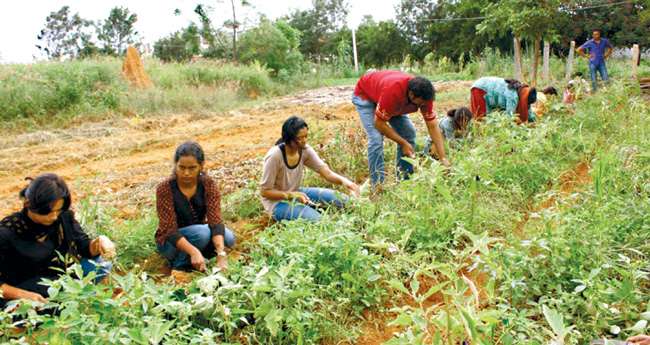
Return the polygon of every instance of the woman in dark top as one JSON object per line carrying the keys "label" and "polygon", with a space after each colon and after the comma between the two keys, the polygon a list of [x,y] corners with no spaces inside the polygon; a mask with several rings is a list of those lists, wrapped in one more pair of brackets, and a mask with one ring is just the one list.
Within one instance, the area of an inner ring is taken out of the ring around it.
{"label": "woman in dark top", "polygon": [[102,257],[110,261],[115,255],[115,246],[105,235],[91,240],[75,219],[73,211],[69,210],[71,199],[68,187],[58,175],[50,173],[37,177],[20,194],[24,201],[24,209],[0,220],[0,290],[3,295],[0,305],[4,305],[10,299],[25,299],[46,302],[48,286],[39,284],[43,278],[55,279],[62,273],[55,268],[66,269],[66,263],[56,254],[69,255],[83,266],[84,275],[94,270],[97,274],[96,282],[102,280],[110,270],[110,263],[104,263]]}
{"label": "woman in dark top", "polygon": [[159,227],[155,235],[156,244],[159,251],[171,262],[173,275],[178,271],[186,271],[192,268],[201,271],[206,271],[206,257],[218,256],[217,267],[226,268],[226,247],[231,248],[235,242],[234,234],[224,226],[221,216],[220,200],[221,196],[215,180],[203,173],[204,154],[200,145],[195,142],[185,142],[177,148],[174,158],[174,167],[172,175],[159,183],[156,189],[156,202],[159,221]]}

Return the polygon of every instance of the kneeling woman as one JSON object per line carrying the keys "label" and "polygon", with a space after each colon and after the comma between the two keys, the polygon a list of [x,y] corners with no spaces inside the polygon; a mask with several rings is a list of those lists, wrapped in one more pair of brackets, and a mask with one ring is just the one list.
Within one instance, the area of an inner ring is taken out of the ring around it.
{"label": "kneeling woman", "polygon": [[217,267],[226,268],[226,255],[225,247],[231,248],[235,242],[234,234],[224,226],[221,216],[221,195],[215,180],[203,173],[204,153],[200,145],[195,142],[185,142],[177,148],[174,158],[174,167],[172,175],[159,183],[156,189],[156,202],[159,221],[159,227],[155,235],[157,248],[171,263],[173,271],[187,271],[193,268],[200,271],[206,271],[206,259],[218,255]]}
{"label": "kneeling woman", "polygon": [[285,121],[282,128],[282,137],[274,147],[269,150],[264,160],[262,179],[260,184],[262,200],[266,211],[279,221],[284,220],[305,219],[311,221],[318,221],[322,215],[313,207],[319,204],[328,204],[340,207],[346,202],[347,196],[329,189],[321,188],[300,188],[303,172],[305,166],[316,172],[329,182],[343,185],[349,191],[359,194],[359,186],[346,178],[332,172],[311,147],[307,145],[308,126],[301,118],[294,116]]}
{"label": "kneeling woman", "polygon": [[57,253],[70,256],[81,263],[85,275],[94,270],[97,274],[96,282],[100,281],[110,272],[110,263],[104,263],[102,259],[111,260],[115,255],[115,245],[104,235],[92,240],[82,229],[70,209],[71,199],[68,187],[58,175],[50,173],[37,177],[20,194],[24,201],[23,210],[6,217],[0,221],[0,290],[2,294],[0,306],[13,299],[24,299],[45,302],[48,295],[48,286],[39,284],[43,278],[55,279],[62,274],[59,269],[66,269],[66,263]]}

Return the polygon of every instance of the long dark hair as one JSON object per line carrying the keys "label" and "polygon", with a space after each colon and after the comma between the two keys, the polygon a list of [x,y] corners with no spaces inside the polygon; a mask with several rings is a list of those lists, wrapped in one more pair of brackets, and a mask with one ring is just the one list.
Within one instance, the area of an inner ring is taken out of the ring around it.
{"label": "long dark hair", "polygon": [[547,95],[558,95],[558,93],[556,89],[552,86],[550,86],[540,91],[541,92]]}
{"label": "long dark hair", "polygon": [[285,121],[282,127],[282,136],[276,143],[276,145],[284,144],[288,144],[296,140],[297,134],[302,128],[308,128],[308,126],[304,120],[296,116],[292,116]]}
{"label": "long dark hair", "polygon": [[20,197],[24,199],[24,207],[28,210],[41,215],[48,215],[54,205],[59,199],[63,199],[64,203],[61,210],[64,212],[68,211],[71,203],[71,199],[68,187],[61,177],[53,173],[46,173],[34,179],[28,177],[26,180],[31,180],[30,184],[19,193]]}
{"label": "long dark hair", "polygon": [[447,116],[452,118],[454,122],[455,129],[461,129],[467,126],[470,122],[473,116],[473,115],[470,109],[466,107],[461,107],[453,109],[448,111]]}
{"label": "long dark hair", "polygon": [[[194,157],[201,166],[204,161],[204,152],[201,146],[197,142],[191,141],[186,141],[177,147],[174,157],[174,163],[177,163],[180,158],[184,156]],[[175,164],[173,170],[173,175],[176,175],[177,172]],[[203,175],[203,171],[200,171],[199,177]]]}

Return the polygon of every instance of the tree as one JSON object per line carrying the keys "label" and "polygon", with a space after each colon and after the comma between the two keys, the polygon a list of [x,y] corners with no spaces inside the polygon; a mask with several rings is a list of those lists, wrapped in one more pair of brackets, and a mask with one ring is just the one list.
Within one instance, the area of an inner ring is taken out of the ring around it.
{"label": "tree", "polygon": [[328,42],[331,42],[337,32],[345,23],[349,10],[349,4],[344,0],[312,0],[313,9],[300,11],[295,11],[290,17],[289,24],[294,28],[299,30],[302,34],[300,49],[302,54],[312,59],[319,60],[326,57],[337,55],[336,44],[329,44],[330,51],[323,49],[328,46]]}
{"label": "tree", "polygon": [[300,41],[300,32],[281,20],[278,21],[274,24],[263,16],[259,26],[246,32],[240,40],[241,60],[247,62],[256,60],[272,69],[276,75],[282,70],[293,71],[299,69],[302,65],[303,57],[298,48]]}
{"label": "tree", "polygon": [[390,21],[384,21],[377,23],[369,16],[365,16],[357,31],[357,48],[361,61],[367,66],[372,66],[375,68],[386,66],[391,62],[395,62],[403,60],[406,54],[410,44],[409,40],[405,37],[394,22]]}
{"label": "tree", "polygon": [[190,61],[193,56],[199,54],[200,50],[200,29],[192,22],[188,27],[174,33],[164,38],[160,39],[154,43],[154,55],[160,59],[169,62],[173,61],[177,62]]}
{"label": "tree", "polygon": [[[232,21],[225,21],[224,26],[232,28],[233,32],[233,58],[236,62],[238,60],[237,45],[237,30],[241,24],[236,20],[235,0],[231,0],[232,11],[233,17]],[[246,0],[241,0],[241,6],[250,6],[251,4]]]}
{"label": "tree", "polygon": [[89,35],[83,33],[83,28],[90,26],[92,22],[83,19],[77,14],[70,16],[69,6],[64,6],[57,12],[51,12],[46,19],[46,26],[36,38],[44,43],[35,46],[39,49],[44,52],[49,59],[60,59],[67,54],[74,58],[79,51],[90,42]]}
{"label": "tree", "polygon": [[[502,0],[495,3],[492,3],[485,7],[482,11],[486,18],[477,27],[479,32],[502,36],[510,32],[514,33],[515,39],[515,50],[521,52],[521,38],[529,39],[534,42],[533,69],[532,83],[536,84],[540,48],[542,39],[552,42],[558,39],[555,26],[560,15],[558,11],[560,4],[559,0],[551,0],[541,2],[537,0]],[[515,61],[515,66],[521,65],[521,61]]]}
{"label": "tree", "polygon": [[137,21],[137,14],[129,14],[128,8],[116,7],[112,9],[108,18],[102,25],[101,22],[97,24],[98,38],[103,44],[103,50],[105,54],[112,55],[119,55],[124,53],[128,45],[135,43],[138,32],[134,30],[134,25]]}

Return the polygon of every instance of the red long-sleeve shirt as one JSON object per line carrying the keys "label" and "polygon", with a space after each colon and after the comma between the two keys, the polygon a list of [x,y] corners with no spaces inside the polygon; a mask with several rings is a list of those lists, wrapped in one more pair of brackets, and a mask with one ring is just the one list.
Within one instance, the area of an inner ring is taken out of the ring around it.
{"label": "red long-sleeve shirt", "polygon": [[415,77],[406,73],[389,70],[380,70],[363,75],[356,84],[354,94],[361,97],[363,99],[377,104],[376,113],[376,117],[383,121],[389,121],[392,116],[403,115],[413,113],[419,109],[425,121],[433,121],[436,117],[433,111],[433,101],[427,102],[424,106],[420,107],[408,101],[407,89],[409,81]]}

